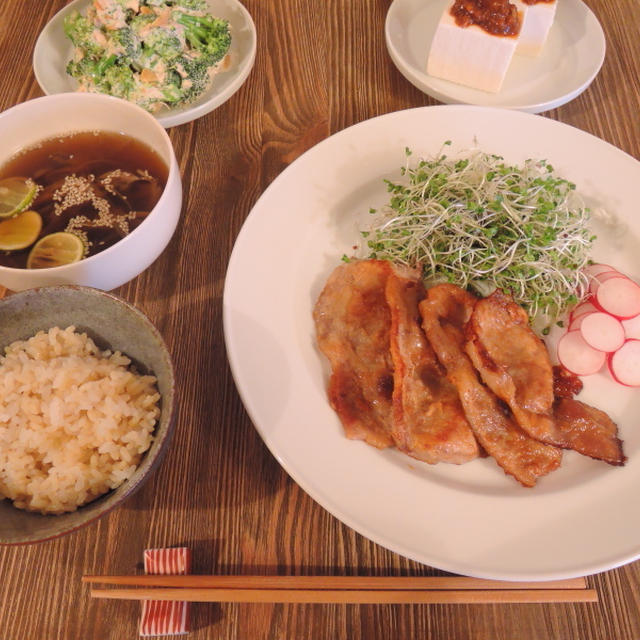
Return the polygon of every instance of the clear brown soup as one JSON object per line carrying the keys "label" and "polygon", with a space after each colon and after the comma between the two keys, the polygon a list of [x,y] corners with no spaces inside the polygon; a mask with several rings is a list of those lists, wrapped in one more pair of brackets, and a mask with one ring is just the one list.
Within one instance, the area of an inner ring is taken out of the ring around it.
{"label": "clear brown soup", "polygon": [[[135,229],[145,218],[159,200],[167,180],[168,168],[160,156],[145,144],[131,137],[113,132],[96,131],[75,133],[45,140],[18,153],[0,168],[0,179],[16,176],[31,178],[40,188],[36,198],[29,207],[41,215],[43,223],[39,238],[55,232],[69,231],[80,236],[87,247],[87,256],[93,255],[111,246]],[[0,251],[0,265],[25,269],[30,248],[10,252]]]}

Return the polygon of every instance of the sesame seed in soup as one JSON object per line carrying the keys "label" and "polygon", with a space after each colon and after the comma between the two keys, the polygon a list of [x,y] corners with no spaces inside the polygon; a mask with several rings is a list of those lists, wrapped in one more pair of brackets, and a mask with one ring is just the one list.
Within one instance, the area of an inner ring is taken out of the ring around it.
{"label": "sesame seed in soup", "polygon": [[[0,167],[0,180],[9,177],[21,177],[31,179],[38,187],[37,195],[28,208],[37,211],[42,218],[42,228],[36,241],[50,234],[62,231],[73,233],[82,239],[85,246],[85,257],[94,255],[116,243],[138,227],[160,199],[168,176],[168,166],[152,148],[134,138],[117,132],[85,131],[47,139],[20,151]],[[14,251],[0,251],[0,265],[17,268],[25,268],[31,247]]]}

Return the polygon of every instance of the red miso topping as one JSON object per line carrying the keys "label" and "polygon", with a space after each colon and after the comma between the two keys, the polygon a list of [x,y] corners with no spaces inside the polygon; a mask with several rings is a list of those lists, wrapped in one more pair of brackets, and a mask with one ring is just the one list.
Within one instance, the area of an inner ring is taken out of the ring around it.
{"label": "red miso topping", "polygon": [[493,35],[502,36],[517,36],[521,27],[521,17],[516,7],[507,0],[455,0],[450,12],[458,26],[465,27],[476,25]]}

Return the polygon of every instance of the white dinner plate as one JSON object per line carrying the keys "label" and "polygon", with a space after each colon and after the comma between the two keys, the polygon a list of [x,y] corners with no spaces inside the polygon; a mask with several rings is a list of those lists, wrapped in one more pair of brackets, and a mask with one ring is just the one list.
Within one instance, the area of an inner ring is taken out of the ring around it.
{"label": "white dinner plate", "polygon": [[[254,64],[256,52],[256,30],[250,14],[238,0],[207,0],[211,14],[229,21],[231,29],[230,65],[228,69],[216,74],[210,87],[195,100],[187,105],[171,109],[165,108],[155,114],[159,122],[166,128],[186,123],[206,115],[224,103],[240,88],[247,78]],[[43,92],[47,95],[75,91],[77,87],[77,81],[66,73],[66,65],[73,55],[73,46],[64,33],[63,26],[65,17],[74,11],[84,13],[91,0],[75,0],[57,13],[44,28],[35,45],[33,57],[33,67],[35,76]]]}
{"label": "white dinner plate", "polygon": [[426,71],[428,55],[437,24],[448,0],[394,0],[388,11],[385,27],[386,44],[391,58],[401,73],[415,86],[425,93],[444,103],[461,103],[486,106],[495,106],[537,113],[563,105],[576,97],[588,87],[602,66],[606,47],[604,33],[596,17],[581,0],[559,0],[555,20],[542,53],[536,58],[514,55],[500,92],[492,93],[470,88],[428,75]]}
{"label": "white dinner plate", "polygon": [[328,365],[316,345],[311,311],[327,278],[345,254],[351,255],[370,207],[378,208],[389,199],[383,179],[399,179],[399,169],[405,162],[405,146],[413,149],[413,158],[436,154],[445,140],[452,140],[451,153],[474,146],[518,164],[531,157],[547,159],[560,175],[575,182],[600,220],[592,256],[636,277],[640,275],[640,218],[637,214],[637,185],[640,181],[640,164],[617,148],[579,130],[543,117],[504,109],[457,105],[406,110],[374,118],[335,134],[306,152],[278,176],[258,200],[239,234],[230,259],[224,291],[223,314],[227,353],[239,392],[250,417],[272,453],[295,481],[332,514],[365,536],[398,553],[437,568],[465,575],[508,580],[544,580],[579,576],[611,568],[640,556],[640,510],[637,506],[640,483],[640,390],[618,387],[604,372],[587,378],[580,399],[605,411],[619,424],[628,461],[625,467],[615,467],[566,451],[561,468],[528,490],[504,474],[491,458],[478,459],[461,466],[424,464],[390,449],[381,451],[361,442],[348,440],[327,400]]}

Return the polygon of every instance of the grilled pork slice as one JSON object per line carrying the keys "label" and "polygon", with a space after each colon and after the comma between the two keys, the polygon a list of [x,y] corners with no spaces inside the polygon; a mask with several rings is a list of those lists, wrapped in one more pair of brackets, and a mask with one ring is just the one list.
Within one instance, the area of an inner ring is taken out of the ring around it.
{"label": "grilled pork slice", "polygon": [[465,463],[479,455],[479,447],[464,414],[456,388],[449,381],[421,327],[418,304],[426,294],[416,271],[398,272],[397,267],[387,280],[386,299],[391,315],[390,345],[394,368],[393,415],[393,435],[397,448],[411,456],[431,464],[442,462],[458,464]]}
{"label": "grilled pork slice", "polygon": [[423,328],[439,360],[446,369],[449,378],[457,388],[466,416],[480,444],[506,472],[528,487],[534,486],[538,478],[547,474],[559,467],[561,460],[561,450],[531,438],[523,432],[505,410],[495,395],[481,383],[470,360],[464,351],[465,337],[463,328],[470,318],[477,300],[469,293],[452,285],[438,285],[428,290],[427,297],[419,306],[423,321]]}
{"label": "grilled pork slice", "polygon": [[328,359],[332,369],[328,389],[329,402],[338,415],[348,438],[363,440],[379,449],[393,445],[391,432],[392,412],[393,370],[390,348],[390,313],[385,298],[385,287],[393,265],[387,261],[366,260],[346,263],[334,269],[320,295],[313,312],[318,346]]}
{"label": "grilled pork slice", "polygon": [[568,398],[570,399],[582,391],[583,387],[583,383],[578,376],[568,371],[558,364],[553,367],[553,375],[554,379],[553,383],[554,395],[555,398]]}
{"label": "grilled pork slice", "polygon": [[555,403],[553,415],[558,428],[565,439],[566,446],[590,457],[602,460],[616,466],[622,466],[626,461],[621,441],[617,436],[617,426],[606,413],[576,400],[568,398],[558,398]]}
{"label": "grilled pork slice", "polygon": [[499,289],[489,296],[478,301],[474,308],[467,326],[467,339],[475,340],[489,368],[503,374],[501,381],[505,386],[504,395],[512,398],[513,403],[526,410],[538,413],[550,413],[554,398],[553,391],[553,370],[546,346],[531,329],[526,311],[514,301],[512,297],[505,294]]}
{"label": "grilled pork slice", "polygon": [[558,446],[565,446],[565,438],[559,433],[551,414],[554,397],[554,375],[548,352],[544,344],[530,328],[527,313],[508,296],[497,289],[492,295],[477,302],[465,328],[466,343],[465,350],[486,385],[509,406],[517,423],[527,434],[540,441]]}
{"label": "grilled pork slice", "polygon": [[526,312],[509,297],[499,290],[476,304],[465,329],[467,341],[465,349],[485,384],[509,406],[518,425],[533,438],[562,448],[575,450],[584,455],[618,465],[625,463],[621,442],[617,437],[617,427],[605,413],[582,403],[569,399],[554,401],[554,394],[570,397],[582,388],[580,381],[553,369],[545,345],[530,329]]}

